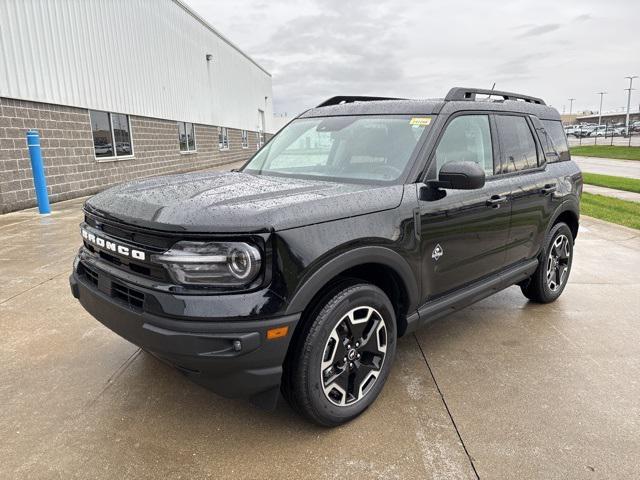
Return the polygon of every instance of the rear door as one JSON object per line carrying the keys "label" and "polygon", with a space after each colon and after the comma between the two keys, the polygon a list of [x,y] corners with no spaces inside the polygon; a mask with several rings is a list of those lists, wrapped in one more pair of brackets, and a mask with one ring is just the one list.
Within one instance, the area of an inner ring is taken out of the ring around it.
{"label": "rear door", "polygon": [[438,200],[420,201],[420,207],[423,301],[452,291],[504,267],[506,260],[505,250],[510,220],[510,204],[511,182],[495,175],[499,154],[490,114],[463,113],[450,118],[438,142],[429,170],[431,179],[435,179],[440,168],[449,161],[472,161],[478,163],[485,171],[487,182],[481,190],[445,190],[446,195]]}
{"label": "rear door", "polygon": [[506,264],[510,265],[535,256],[546,230],[549,212],[548,200],[557,188],[556,181],[546,169],[545,159],[531,120],[527,115],[507,114],[495,114],[495,121],[500,142],[501,160],[500,175],[511,180],[512,184],[511,213],[511,226],[508,239]]}

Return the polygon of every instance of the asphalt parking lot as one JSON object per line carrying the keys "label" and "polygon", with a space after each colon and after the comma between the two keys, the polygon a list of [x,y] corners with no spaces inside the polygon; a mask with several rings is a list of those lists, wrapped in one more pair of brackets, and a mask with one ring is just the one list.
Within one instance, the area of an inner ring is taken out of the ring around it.
{"label": "asphalt parking lot", "polygon": [[359,419],[338,429],[327,430],[305,423],[282,402],[276,412],[261,412],[244,403],[221,398],[187,381],[183,376],[112,333],[88,315],[70,295],[67,278],[79,243],[80,199],[54,205],[54,215],[40,219],[33,210],[0,216],[0,361],[3,367],[0,371],[0,478],[388,478],[637,478],[640,447],[640,267],[640,235],[636,231],[585,218],[576,246],[573,273],[564,295],[554,304],[543,306],[528,303],[515,286],[465,310],[438,321],[401,340],[391,378],[375,405]]}
{"label": "asphalt parking lot", "polygon": [[631,137],[616,136],[612,137],[611,136],[603,137],[591,137],[589,136],[581,138],[577,138],[572,135],[568,136],[568,142],[571,147],[578,146],[606,145],[623,146],[640,146],[640,133],[634,132]]}

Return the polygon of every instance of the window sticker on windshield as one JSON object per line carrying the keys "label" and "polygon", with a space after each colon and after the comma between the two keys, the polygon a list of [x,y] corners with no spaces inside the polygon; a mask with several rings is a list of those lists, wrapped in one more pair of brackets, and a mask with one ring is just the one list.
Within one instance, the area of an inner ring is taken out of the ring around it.
{"label": "window sticker on windshield", "polygon": [[410,125],[415,126],[426,126],[430,125],[431,121],[431,117],[412,117],[410,121]]}

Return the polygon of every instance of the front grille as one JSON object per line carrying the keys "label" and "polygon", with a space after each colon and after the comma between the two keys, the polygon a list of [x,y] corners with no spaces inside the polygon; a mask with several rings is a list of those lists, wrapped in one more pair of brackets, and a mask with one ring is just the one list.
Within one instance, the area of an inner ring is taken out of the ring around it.
{"label": "front grille", "polygon": [[155,250],[163,251],[169,249],[176,240],[170,235],[164,235],[159,232],[145,232],[140,228],[122,224],[117,224],[112,221],[108,221],[85,212],[85,221],[89,226],[101,231],[114,238]]}
{"label": "front grille", "polygon": [[97,287],[98,285],[98,273],[93,270],[89,268],[84,264],[80,264],[81,268],[79,269],[79,273],[84,275],[87,279],[87,280],[93,284]]}
{"label": "front grille", "polygon": [[93,228],[96,235],[104,234],[104,238],[111,241],[144,251],[147,255],[147,260],[138,260],[131,257],[118,255],[109,250],[97,246],[84,239],[84,248],[101,260],[110,264],[125,272],[167,283],[170,279],[168,273],[162,265],[151,263],[148,258],[154,254],[165,252],[175,240],[143,234],[132,228],[110,225],[98,222],[89,215],[85,215],[85,224]]}
{"label": "front grille", "polygon": [[[164,279],[164,271],[158,268],[158,272],[154,275],[150,267],[130,261],[128,263],[124,263],[120,258],[103,251],[99,251],[98,254],[102,259],[122,268],[139,274],[148,277]],[[85,242],[85,246],[92,252],[96,253],[96,250]]]}
{"label": "front grille", "polygon": [[77,270],[78,274],[96,287],[101,291],[107,289],[110,296],[118,301],[135,310],[143,310],[145,295],[141,291],[134,289],[118,281],[114,280],[107,276],[103,279],[104,288],[99,287],[100,283],[99,281],[101,274],[95,269],[88,267],[86,263],[81,262]]}
{"label": "front grille", "polygon": [[144,302],[144,294],[134,289],[128,287],[115,281],[112,281],[111,286],[111,296],[115,298],[123,301],[127,303],[130,308],[137,309],[142,309]]}

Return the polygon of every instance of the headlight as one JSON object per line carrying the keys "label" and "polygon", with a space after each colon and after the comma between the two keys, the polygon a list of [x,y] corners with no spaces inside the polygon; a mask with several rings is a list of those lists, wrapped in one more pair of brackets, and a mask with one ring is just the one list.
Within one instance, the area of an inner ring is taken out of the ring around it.
{"label": "headlight", "polygon": [[202,242],[182,241],[177,243],[168,251],[160,255],[154,255],[151,260],[163,264],[175,282],[182,284],[191,285],[226,286],[242,286],[251,283],[259,273],[261,264],[261,258],[260,251],[254,246],[241,242]]}

